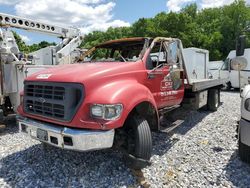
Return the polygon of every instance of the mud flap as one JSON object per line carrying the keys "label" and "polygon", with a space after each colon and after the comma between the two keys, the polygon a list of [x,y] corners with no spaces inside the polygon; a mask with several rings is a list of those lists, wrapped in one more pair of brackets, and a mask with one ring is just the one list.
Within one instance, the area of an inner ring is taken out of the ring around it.
{"label": "mud flap", "polygon": [[125,158],[126,164],[129,168],[137,170],[144,168],[152,164],[151,163],[149,160],[145,160],[141,158],[138,158],[130,154],[126,155],[125,154]]}

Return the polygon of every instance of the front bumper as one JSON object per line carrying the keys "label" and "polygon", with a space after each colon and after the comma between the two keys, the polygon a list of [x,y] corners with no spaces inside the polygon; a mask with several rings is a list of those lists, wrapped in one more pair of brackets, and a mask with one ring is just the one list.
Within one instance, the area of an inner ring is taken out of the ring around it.
{"label": "front bumper", "polygon": [[108,148],[112,147],[114,138],[114,129],[106,131],[88,130],[72,128],[64,127],[38,121],[36,121],[19,116],[17,118],[20,132],[26,133],[33,138],[40,141],[60,148],[72,150],[83,151],[96,150]]}
{"label": "front bumper", "polygon": [[250,146],[250,121],[248,121],[244,119],[241,118],[239,125],[239,133],[241,141],[244,144]]}

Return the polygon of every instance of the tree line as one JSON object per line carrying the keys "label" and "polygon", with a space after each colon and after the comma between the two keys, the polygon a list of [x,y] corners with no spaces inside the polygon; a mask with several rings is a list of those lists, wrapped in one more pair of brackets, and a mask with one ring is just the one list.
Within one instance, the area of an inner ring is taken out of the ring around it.
{"label": "tree line", "polygon": [[36,51],[42,48],[44,48],[48,46],[54,46],[57,44],[53,42],[52,43],[45,41],[41,41],[41,42],[37,44],[27,45],[18,34],[14,31],[12,31],[15,38],[15,39],[20,51],[26,54],[28,54],[28,53]]}
{"label": "tree line", "polygon": [[[182,40],[184,47],[195,47],[209,50],[210,54],[210,60],[219,60],[224,59],[228,55],[229,51],[235,49],[235,39],[241,34],[248,34],[247,47],[250,47],[250,32],[243,31],[250,25],[250,6],[247,6],[245,0],[235,0],[232,4],[217,8],[211,8],[199,10],[196,3],[188,5],[179,12],[162,12],[151,18],[141,18],[129,27],[109,28],[106,32],[95,31],[86,35],[82,44],[81,45],[82,48],[90,48],[104,41],[126,37],[157,37],[157,36],[178,38]],[[21,51],[28,53],[50,45],[54,45],[56,44],[43,41],[38,44],[26,45],[18,35],[14,33],[16,40]]]}
{"label": "tree line", "polygon": [[[168,12],[170,13],[162,12],[151,18],[141,18],[129,27],[110,28],[105,32],[95,31],[85,36],[84,42],[82,43],[82,47],[87,48],[91,47],[97,44],[108,40],[121,38],[124,37],[155,37],[159,36],[168,37],[174,37],[182,40],[184,47],[195,47],[209,50],[210,54],[210,60],[219,60],[223,59],[228,55],[229,51],[235,49],[235,39],[241,34],[249,34],[244,31],[248,24],[250,27],[250,8],[244,0],[237,0],[233,3],[219,8],[211,8],[199,10],[196,3],[188,5],[179,12]],[[248,39],[247,46],[250,47],[250,39]]]}

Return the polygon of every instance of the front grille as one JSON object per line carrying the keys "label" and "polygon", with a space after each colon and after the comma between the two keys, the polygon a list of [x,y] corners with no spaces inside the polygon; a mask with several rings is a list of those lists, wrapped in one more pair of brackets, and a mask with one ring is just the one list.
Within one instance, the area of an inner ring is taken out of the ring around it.
{"label": "front grille", "polygon": [[37,97],[41,97],[47,99],[63,100],[65,95],[65,89],[64,87],[52,86],[41,85],[37,85],[29,84],[31,85],[27,85],[26,91],[27,96]]}
{"label": "front grille", "polygon": [[83,99],[83,95],[84,93],[83,88],[81,84],[71,83],[67,83],[35,82],[25,82],[24,87],[24,112],[28,113],[59,120],[64,121],[68,121],[72,120],[72,119]]}
{"label": "front grille", "polygon": [[45,102],[45,103],[40,102],[31,100],[27,100],[26,103],[28,110],[31,112],[43,115],[51,117],[63,118],[65,116],[64,107],[63,105],[48,103]]}

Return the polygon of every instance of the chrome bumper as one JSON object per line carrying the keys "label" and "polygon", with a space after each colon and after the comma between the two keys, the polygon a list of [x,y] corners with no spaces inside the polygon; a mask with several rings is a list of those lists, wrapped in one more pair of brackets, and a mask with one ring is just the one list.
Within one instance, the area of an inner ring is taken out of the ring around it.
{"label": "chrome bumper", "polygon": [[241,139],[241,142],[246,145],[250,146],[250,121],[244,120],[246,119],[241,119],[239,125],[239,131]]}
{"label": "chrome bumper", "polygon": [[[17,118],[20,132],[25,133],[35,139],[40,141],[60,148],[72,150],[82,151],[97,150],[112,147],[114,138],[114,129],[106,131],[88,130],[78,129],[65,127],[57,126],[47,123],[36,121],[18,116]],[[38,132],[43,133],[42,136]]]}

